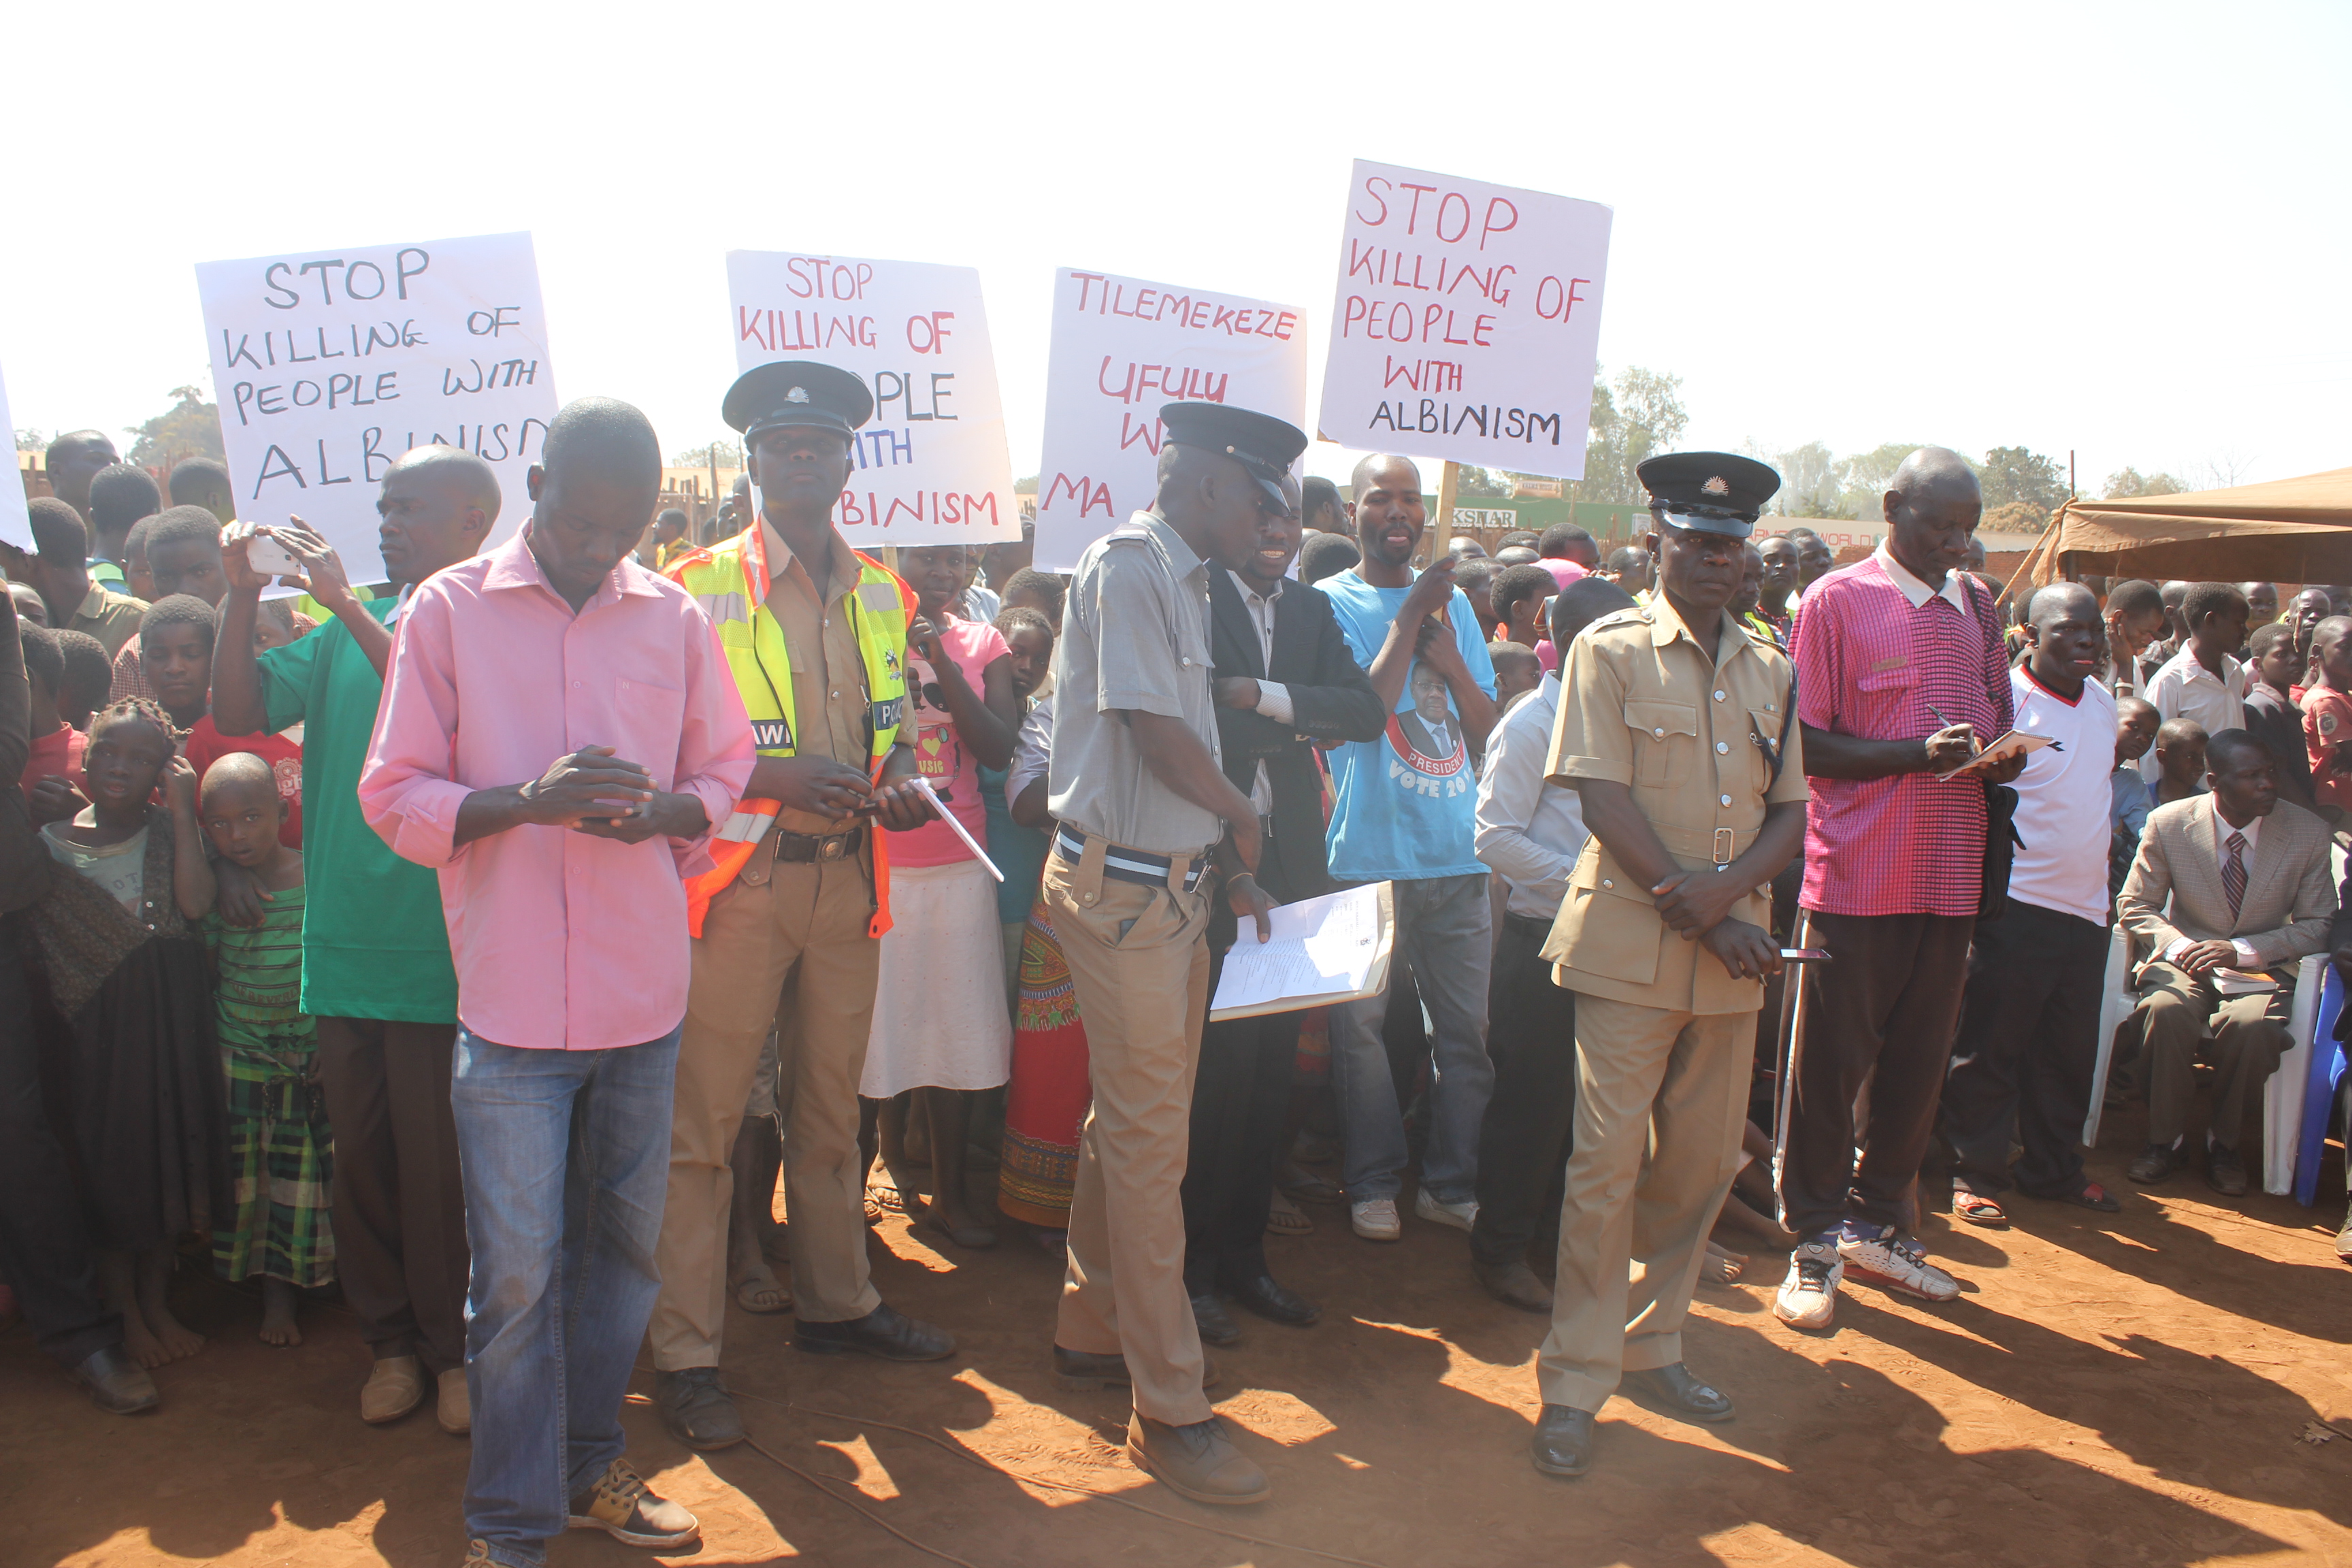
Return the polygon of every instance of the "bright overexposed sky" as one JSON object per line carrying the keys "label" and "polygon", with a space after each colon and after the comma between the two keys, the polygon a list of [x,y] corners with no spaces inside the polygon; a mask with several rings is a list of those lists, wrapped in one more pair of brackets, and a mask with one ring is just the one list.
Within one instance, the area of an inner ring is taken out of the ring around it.
{"label": "bright overexposed sky", "polygon": [[[1693,447],[1825,441],[1841,455],[1895,440],[2075,452],[2086,490],[2121,465],[2275,478],[2352,464],[2351,8],[2341,4],[1605,5],[643,5],[295,8],[222,0],[204,6],[11,7],[0,132],[16,171],[9,242],[0,246],[0,368],[18,426],[120,428],[163,409],[172,385],[209,381],[193,265],[201,260],[529,228],[535,235],[560,392],[619,395],[646,409],[670,451],[710,439],[732,368],[722,254],[730,247],[788,248],[978,266],[999,359],[1015,474],[1037,468],[1052,269],[1069,264],[1302,306],[1318,384],[1349,160],[1361,157],[1587,198],[1615,208],[1601,358],[1682,374]],[[1338,450],[1318,447],[1309,466],[1343,474]]]}

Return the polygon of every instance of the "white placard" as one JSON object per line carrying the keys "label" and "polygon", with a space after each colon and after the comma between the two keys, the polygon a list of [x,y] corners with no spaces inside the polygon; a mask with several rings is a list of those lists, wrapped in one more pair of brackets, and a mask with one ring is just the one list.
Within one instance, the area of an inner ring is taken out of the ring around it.
{"label": "white placard", "polygon": [[1038,570],[1069,572],[1087,546],[1153,501],[1157,458],[1164,435],[1157,411],[1170,401],[1206,400],[1268,414],[1303,426],[1307,347],[1297,310],[1278,303],[1066,268],[1056,271],[1034,556]]}
{"label": "white placard", "polygon": [[971,267],[737,249],[726,255],[738,371],[781,360],[811,359],[858,374],[877,397],[877,411],[855,440],[856,466],[833,519],[850,544],[895,546],[1018,540],[1020,531],[999,391],[978,270]]}
{"label": "white placard", "polygon": [[[0,485],[0,540],[32,552],[36,547],[29,527],[29,518],[20,466],[5,485]],[[0,430],[13,434],[4,376],[0,378]]]}
{"label": "white placard", "polygon": [[531,511],[524,479],[559,405],[530,234],[515,233],[352,247],[199,264],[196,268],[225,446],[239,521],[271,524],[299,515],[337,548],[354,583],[381,580],[376,488],[389,466],[417,445],[457,446],[488,459],[499,477],[503,502],[492,542],[510,537]]}
{"label": "white placard", "polygon": [[1582,478],[1612,213],[1600,204],[1358,161],[1349,189],[1318,425],[1322,438],[1346,447],[1570,479]]}

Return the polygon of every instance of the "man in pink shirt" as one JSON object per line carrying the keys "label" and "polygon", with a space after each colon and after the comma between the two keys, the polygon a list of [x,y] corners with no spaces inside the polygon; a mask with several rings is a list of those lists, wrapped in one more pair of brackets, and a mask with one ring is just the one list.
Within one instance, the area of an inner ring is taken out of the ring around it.
{"label": "man in pink shirt", "polygon": [[[1801,907],[1811,912],[1811,945],[1829,950],[1832,962],[1807,966],[1779,1189],[1782,1224],[1801,1238],[1773,1311],[1797,1328],[1826,1328],[1845,1273],[1929,1301],[1954,1299],[1958,1282],[1927,1262],[1915,1237],[1914,1186],[1933,1126],[1954,1034],[1980,896],[1987,825],[1984,781],[2006,784],[2022,769],[2021,756],[1958,778],[1939,780],[2011,727],[2013,698],[1993,595],[1960,571],[1982,511],[1978,479],[1958,454],[1931,447],[1910,454],[1883,499],[1890,531],[1873,557],[1824,576],[1802,599],[1792,635],[1797,706],[1811,789]],[[1853,1108],[1864,1082],[1872,1084],[1867,1129],[1857,1140]]]}
{"label": "man in pink shirt", "polygon": [[708,619],[691,596],[629,559],[653,513],[661,468],[656,434],[639,411],[612,399],[587,399],[562,410],[527,480],[535,510],[517,538],[426,580],[405,610],[358,794],[365,819],[402,858],[438,868],[459,993],[452,1093],[471,1247],[467,1359],[474,1440],[465,1502],[470,1564],[541,1568],[546,1539],[566,1528],[600,1528],[630,1545],[674,1548],[699,1533],[691,1512],[650,1492],[626,1463],[617,1409],[660,1282],[652,1258],[663,1213],[675,1069],[689,975],[683,874],[708,865],[707,842],[751,777],[751,731]]}

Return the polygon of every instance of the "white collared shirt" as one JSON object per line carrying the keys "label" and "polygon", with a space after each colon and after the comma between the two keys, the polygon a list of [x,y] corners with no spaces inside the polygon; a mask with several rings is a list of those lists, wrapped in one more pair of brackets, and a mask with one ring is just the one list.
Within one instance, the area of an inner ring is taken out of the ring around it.
{"label": "white collared shirt", "polygon": [[1940,597],[1950,603],[1965,616],[1972,616],[1967,595],[1959,581],[1960,573],[1948,572],[1941,585],[1932,588],[1899,563],[1882,541],[1871,558],[1878,563],[1893,583],[1905,595],[1915,609],[1924,605],[1930,597]]}
{"label": "white collared shirt", "polygon": [[388,628],[395,626],[404,615],[409,607],[416,584],[413,583],[403,585],[392,609],[382,623]]}
{"label": "white collared shirt", "polygon": [[[2231,656],[2223,655],[2221,673],[2218,678],[2197,658],[2193,647],[2184,647],[2163,664],[2149,680],[2143,696],[2158,712],[2160,722],[2186,717],[2205,728],[2209,738],[2225,730],[2244,729],[2243,701],[2247,689],[2247,668]],[[2144,776],[2153,782],[2162,775],[2153,745],[2139,764]]]}
{"label": "white collared shirt", "polygon": [[[1271,595],[1260,595],[1240,574],[1227,571],[1259,635],[1262,667],[1270,670],[1277,602],[1286,587],[1285,582],[1277,581]],[[1255,710],[1275,722],[1287,724],[1294,721],[1295,708],[1283,683],[1260,679]],[[1261,818],[1273,815],[1273,800],[1270,781],[1264,759],[1259,760],[1251,795],[1252,803]]]}
{"label": "white collared shirt", "polygon": [[1477,795],[1475,847],[1479,858],[1505,879],[1508,913],[1549,921],[1558,914],[1573,868],[1587,838],[1578,790],[1547,782],[1544,773],[1561,689],[1558,675],[1547,671],[1538,686],[1507,714],[1491,737]]}

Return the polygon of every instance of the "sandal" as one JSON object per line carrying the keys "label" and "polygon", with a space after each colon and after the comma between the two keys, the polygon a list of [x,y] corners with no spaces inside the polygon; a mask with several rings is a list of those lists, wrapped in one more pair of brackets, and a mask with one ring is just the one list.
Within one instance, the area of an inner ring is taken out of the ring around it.
{"label": "sandal", "polygon": [[1297,1201],[1337,1205],[1347,1202],[1347,1193],[1341,1185],[1327,1177],[1305,1169],[1293,1162],[1283,1170],[1277,1179],[1277,1190]]}
{"label": "sandal", "polygon": [[1951,1209],[1954,1216],[1971,1224],[1990,1228],[2006,1228],[2010,1219],[2001,1205],[1992,1198],[1956,1185],[1952,1192]]}
{"label": "sandal", "polygon": [[1311,1220],[1288,1195],[1278,1190],[1273,1194],[1265,1230],[1267,1235],[1301,1236],[1312,1234],[1314,1227]]}
{"label": "sandal", "polygon": [[734,1284],[732,1291],[736,1304],[744,1311],[760,1315],[778,1315],[791,1311],[793,1305],[792,1293],[771,1273],[763,1272],[744,1278]]}

